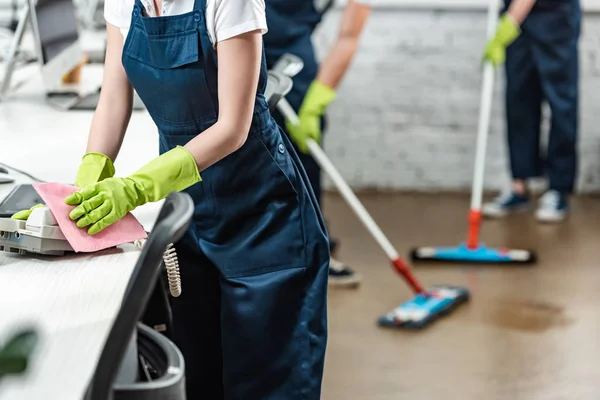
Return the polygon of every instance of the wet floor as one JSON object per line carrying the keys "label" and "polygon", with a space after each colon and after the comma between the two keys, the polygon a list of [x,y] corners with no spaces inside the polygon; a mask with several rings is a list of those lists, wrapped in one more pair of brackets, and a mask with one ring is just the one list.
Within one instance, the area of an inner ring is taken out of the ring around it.
{"label": "wet floor", "polygon": [[[600,393],[600,197],[576,198],[570,219],[560,225],[539,225],[531,213],[483,223],[482,236],[487,246],[533,249],[538,252],[538,263],[531,266],[488,266],[436,264],[420,264],[413,266],[426,287],[441,283],[468,287],[472,293],[471,302],[421,332],[405,332],[379,328],[375,323],[377,318],[409,298],[412,294],[390,267],[385,256],[340,197],[328,195],[324,208],[331,234],[342,241],[337,256],[364,275],[363,283],[357,290],[329,289],[329,319],[330,333],[323,394],[325,400],[363,399],[368,400],[472,400],[599,400]],[[469,197],[461,195],[366,194],[359,197],[402,256],[408,254],[412,246],[453,246],[464,240]]]}

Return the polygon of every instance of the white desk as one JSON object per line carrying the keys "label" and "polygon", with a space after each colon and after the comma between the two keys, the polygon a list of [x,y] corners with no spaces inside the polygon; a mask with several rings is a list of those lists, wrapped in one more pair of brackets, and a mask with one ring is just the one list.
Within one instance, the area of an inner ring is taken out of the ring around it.
{"label": "white desk", "polygon": [[[42,330],[42,338],[29,373],[22,379],[3,380],[0,384],[0,400],[38,400],[42,399],[79,400],[88,383],[117,310],[139,252],[131,246],[124,246],[120,249],[88,255],[77,255],[66,257],[40,257],[11,255],[0,252],[0,341],[4,341],[18,326],[32,322]],[[39,74],[30,74],[29,82],[6,102],[0,102],[0,161],[25,171],[45,181],[72,182],[85,149],[92,111],[56,111],[45,103]],[[158,154],[157,130],[145,111],[134,112],[126,139],[115,167],[119,177],[131,173]],[[134,213],[146,228],[150,230],[161,203],[143,206]],[[0,184],[0,199],[10,191],[10,185]],[[20,182],[27,182],[27,178],[14,174]]]}
{"label": "white desk", "polygon": [[[31,325],[40,330],[41,338],[30,369],[24,377],[6,379],[0,382],[0,400],[29,400],[49,398],[80,400],[92,375],[107,334],[119,309],[121,300],[139,253],[133,245],[123,245],[118,248],[92,254],[78,254],[61,257],[26,255],[18,255],[0,252],[0,341],[4,342],[17,328]],[[0,188],[0,197],[4,197],[12,185],[2,184]],[[19,182],[26,181],[21,176]]]}
{"label": "white desk", "polygon": [[46,399],[81,400],[93,372],[108,332],[119,308],[122,297],[139,252],[132,245],[92,255],[76,255],[62,258],[22,256],[5,253],[0,254],[0,338],[3,342],[8,335],[20,326],[32,325],[41,330],[41,338],[33,358],[30,369],[24,377],[3,380],[0,384],[0,400],[37,400]]}

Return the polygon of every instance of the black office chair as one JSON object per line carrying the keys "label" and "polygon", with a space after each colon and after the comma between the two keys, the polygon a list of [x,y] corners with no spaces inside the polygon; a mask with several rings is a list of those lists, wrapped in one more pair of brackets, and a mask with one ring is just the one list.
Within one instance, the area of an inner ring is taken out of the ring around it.
{"label": "black office chair", "polygon": [[289,93],[293,86],[293,82],[291,78],[279,72],[273,71],[268,71],[268,76],[267,85],[265,91],[265,95],[271,114],[276,109],[277,103]]}
{"label": "black office chair", "polygon": [[[185,400],[185,366],[182,354],[168,338],[139,322],[158,279],[161,270],[163,253],[169,244],[177,242],[184,234],[188,228],[193,214],[194,205],[190,195],[183,193],[171,193],[166,199],[155,224],[142,250],[125,293],[121,307],[107,339],[94,374],[85,396],[85,400],[143,400],[158,399]],[[140,361],[139,370],[142,378],[130,383],[115,383],[127,351],[137,333],[137,354]]]}

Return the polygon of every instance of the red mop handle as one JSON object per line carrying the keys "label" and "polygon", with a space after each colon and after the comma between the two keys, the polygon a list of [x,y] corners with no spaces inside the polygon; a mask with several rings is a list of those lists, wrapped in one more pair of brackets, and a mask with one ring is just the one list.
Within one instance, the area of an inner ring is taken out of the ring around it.
{"label": "red mop handle", "polygon": [[411,287],[415,293],[420,294],[425,293],[424,289],[416,279],[410,270],[408,266],[405,261],[399,258],[395,258],[397,259],[392,260],[392,264],[395,269],[406,281]]}
{"label": "red mop handle", "polygon": [[481,222],[481,212],[476,210],[471,210],[468,217],[469,225],[468,231],[467,246],[470,249],[475,249],[478,247],[479,239],[479,234]]}

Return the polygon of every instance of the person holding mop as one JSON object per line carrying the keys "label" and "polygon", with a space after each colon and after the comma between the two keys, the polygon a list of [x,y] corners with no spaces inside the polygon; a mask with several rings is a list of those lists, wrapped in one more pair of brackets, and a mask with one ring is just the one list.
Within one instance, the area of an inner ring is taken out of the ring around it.
{"label": "person holding mop", "polygon": [[[531,199],[526,180],[546,175],[549,182],[549,190],[541,197],[536,215],[539,222],[559,222],[565,218],[568,208],[568,196],[574,189],[577,167],[578,97],[578,42],[580,34],[581,14],[579,0],[505,0],[505,8],[500,20],[495,36],[488,42],[483,57],[497,66],[505,62],[506,82],[505,95],[508,144],[512,177],[512,188],[481,209],[485,217],[502,217],[512,212],[528,208]],[[549,141],[545,161],[540,154],[541,107],[543,100],[547,102],[551,111]]]}
{"label": "person holding mop", "polygon": [[[325,224],[292,144],[271,116],[265,94],[268,76],[262,38],[268,30],[264,0],[105,0],[107,47],[101,98],[92,120],[87,146],[76,180],[79,189],[64,200],[72,207],[69,218],[91,236],[119,221],[137,207],[164,199],[173,191],[186,191],[195,203],[193,219],[183,239],[175,243],[183,288],[181,295],[171,299],[173,340],[185,358],[187,399],[242,400],[320,399],[327,340],[327,284],[330,254]],[[116,177],[114,164],[129,126],[134,90],[138,93],[158,131],[160,155],[142,165],[136,172]]]}
{"label": "person holding mop", "polygon": [[[305,67],[293,78],[293,87],[286,98],[299,117],[299,123],[297,127],[287,122],[278,111],[274,112],[274,118],[291,139],[307,174],[318,202],[322,205],[321,168],[309,153],[306,142],[310,138],[321,144],[321,135],[325,128],[325,114],[329,104],[336,98],[336,89],[346,73],[357,50],[361,33],[368,17],[373,0],[349,0],[343,12],[338,36],[331,49],[320,66],[316,60],[315,51],[311,38],[323,15],[334,1],[302,0],[266,0],[266,12],[268,31],[264,37],[267,66],[270,70],[284,54],[289,53],[301,57]],[[359,275],[343,263],[331,258],[329,273],[329,284],[346,287],[358,285],[361,279]],[[330,238],[331,252],[335,250],[335,241]]]}

